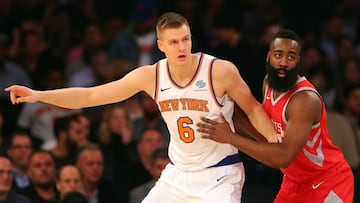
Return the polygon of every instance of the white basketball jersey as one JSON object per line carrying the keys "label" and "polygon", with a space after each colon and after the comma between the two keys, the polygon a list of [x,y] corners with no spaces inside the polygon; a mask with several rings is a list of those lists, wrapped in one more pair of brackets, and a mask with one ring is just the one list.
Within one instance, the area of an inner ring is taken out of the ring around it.
{"label": "white basketball jersey", "polygon": [[238,150],[234,146],[227,144],[218,143],[214,141],[202,138],[200,134],[196,131],[196,123],[201,122],[200,117],[205,117],[217,120],[220,112],[222,112],[225,118],[230,124],[232,129],[234,129],[232,119],[234,103],[227,94],[217,100],[212,83],[212,65],[216,58],[207,54],[197,53],[198,61],[197,69],[191,81],[185,86],[180,86],[173,80],[169,71],[169,65],[166,59],[160,60],[157,64],[157,79],[154,99],[158,105],[162,115],[167,124],[170,133],[169,154],[172,163],[178,168],[184,171],[198,171],[215,165],[229,155],[238,154]]}

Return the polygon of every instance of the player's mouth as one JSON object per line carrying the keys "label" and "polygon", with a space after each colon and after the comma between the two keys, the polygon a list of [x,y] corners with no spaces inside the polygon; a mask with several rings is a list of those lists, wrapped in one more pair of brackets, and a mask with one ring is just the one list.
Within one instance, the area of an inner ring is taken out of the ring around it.
{"label": "player's mouth", "polygon": [[186,56],[187,55],[180,55],[179,54],[178,59],[183,60],[185,60]]}
{"label": "player's mouth", "polygon": [[283,69],[281,69],[277,71],[278,73],[278,77],[279,77],[281,78],[286,77],[287,71]]}
{"label": "player's mouth", "polygon": [[278,75],[278,77],[282,77],[280,78],[286,77],[286,72],[280,72],[279,70]]}

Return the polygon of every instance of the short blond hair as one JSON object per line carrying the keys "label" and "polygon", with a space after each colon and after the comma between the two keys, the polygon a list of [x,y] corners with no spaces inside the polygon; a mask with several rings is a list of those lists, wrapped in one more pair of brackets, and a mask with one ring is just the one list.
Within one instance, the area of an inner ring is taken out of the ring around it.
{"label": "short blond hair", "polygon": [[156,25],[157,38],[160,39],[160,33],[166,29],[169,28],[178,28],[182,26],[183,25],[187,25],[185,26],[189,27],[189,24],[186,18],[180,14],[175,12],[167,12],[163,14],[159,17],[159,18]]}

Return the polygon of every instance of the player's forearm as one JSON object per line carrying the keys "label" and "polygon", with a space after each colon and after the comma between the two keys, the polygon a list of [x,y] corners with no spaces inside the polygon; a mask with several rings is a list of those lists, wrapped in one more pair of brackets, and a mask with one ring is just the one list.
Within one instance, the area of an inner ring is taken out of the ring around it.
{"label": "player's forearm", "polygon": [[238,133],[242,135],[249,136],[253,139],[255,139],[258,141],[267,141],[267,140],[263,135],[258,132],[250,122],[249,119],[245,113],[237,106],[235,106],[233,120],[236,133]]}
{"label": "player's forearm", "polygon": [[278,143],[272,143],[262,142],[256,141],[238,134],[231,133],[233,134],[228,138],[228,143],[234,146],[244,153],[255,159],[260,162],[274,168],[283,168],[287,167],[291,163],[291,159],[286,152],[287,152],[283,145]]}
{"label": "player's forearm", "polygon": [[75,109],[87,107],[92,106],[91,103],[88,98],[89,98],[89,90],[86,88],[79,88],[75,87],[77,88],[68,88],[52,90],[42,91],[34,91],[37,96],[39,101],[46,103],[52,104],[58,106],[71,109]]}
{"label": "player's forearm", "polygon": [[251,123],[259,133],[261,133],[264,137],[268,139],[268,140],[277,134],[269,117],[261,105],[259,103],[248,116]]}

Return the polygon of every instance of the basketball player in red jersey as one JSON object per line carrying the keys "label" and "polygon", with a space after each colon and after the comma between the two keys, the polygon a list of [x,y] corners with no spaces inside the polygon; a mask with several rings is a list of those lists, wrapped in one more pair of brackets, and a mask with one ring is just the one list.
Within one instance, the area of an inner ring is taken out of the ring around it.
{"label": "basketball player in red jersey", "polygon": [[[282,184],[274,202],[279,203],[316,202],[334,203],[342,202],[353,203],[354,187],[353,174],[340,149],[332,144],[326,123],[327,115],[323,100],[312,84],[305,78],[298,74],[301,47],[298,35],[293,31],[285,29],[278,32],[274,37],[269,48],[266,67],[267,75],[264,81],[264,93],[263,106],[270,117],[276,130],[284,136],[281,143],[267,143],[237,135],[232,132],[225,121],[217,122],[203,117],[202,122],[198,124],[198,132],[202,133],[204,138],[211,139],[221,143],[228,143],[233,145],[243,152],[257,160],[272,167],[278,167],[284,173]],[[258,134],[252,129],[245,129],[252,134]]]}

